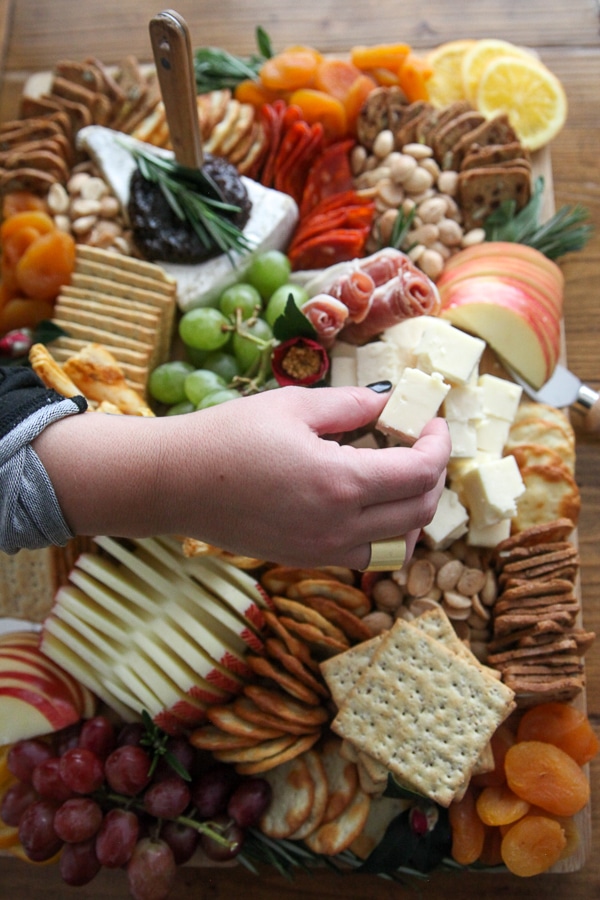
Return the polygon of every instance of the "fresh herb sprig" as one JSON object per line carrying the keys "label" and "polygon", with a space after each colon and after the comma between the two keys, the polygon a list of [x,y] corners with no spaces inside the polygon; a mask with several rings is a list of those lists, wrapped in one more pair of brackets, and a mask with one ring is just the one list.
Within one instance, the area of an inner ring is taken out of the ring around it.
{"label": "fresh herb sprig", "polygon": [[237,56],[219,48],[213,47],[206,47],[198,48],[194,54],[194,66],[197,90],[199,94],[226,88],[233,90],[240,82],[249,79],[253,80],[257,78],[262,64],[273,55],[270,38],[264,29],[258,25],[255,33],[258,52],[247,58]]}
{"label": "fresh herb sprig", "polygon": [[579,204],[572,206],[564,206],[545,222],[541,223],[541,213],[543,198],[544,180],[540,175],[536,180],[531,199],[523,209],[517,212],[515,200],[504,201],[485,221],[484,226],[487,241],[505,241],[525,244],[538,250],[550,259],[555,260],[568,253],[583,249],[591,236],[592,226],[588,223],[589,211]]}
{"label": "fresh herb sprig", "polygon": [[388,240],[384,242],[380,229],[378,236],[380,249],[386,246],[400,250],[404,250],[403,245],[409,232],[416,214],[416,205],[407,213],[399,206]]}
{"label": "fresh herb sprig", "polygon": [[217,186],[206,172],[181,165],[174,160],[136,146],[129,148],[143,177],[159,187],[174,213],[183,221],[187,221],[193,229],[204,247],[211,249],[216,247],[228,255],[234,251],[241,253],[249,252],[253,247],[244,234],[228,217],[240,211],[239,207],[223,200]]}

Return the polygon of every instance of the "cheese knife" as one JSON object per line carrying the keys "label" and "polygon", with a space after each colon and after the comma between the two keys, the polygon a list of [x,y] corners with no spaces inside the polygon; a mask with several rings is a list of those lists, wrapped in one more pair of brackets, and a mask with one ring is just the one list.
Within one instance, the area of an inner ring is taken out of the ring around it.
{"label": "cheese knife", "polygon": [[600,394],[589,386],[585,384],[573,373],[561,364],[557,364],[551,377],[537,390],[506,362],[502,359],[502,364],[512,379],[518,383],[529,397],[538,402],[545,403],[558,408],[571,407],[583,415],[582,425],[587,431],[600,432]]}

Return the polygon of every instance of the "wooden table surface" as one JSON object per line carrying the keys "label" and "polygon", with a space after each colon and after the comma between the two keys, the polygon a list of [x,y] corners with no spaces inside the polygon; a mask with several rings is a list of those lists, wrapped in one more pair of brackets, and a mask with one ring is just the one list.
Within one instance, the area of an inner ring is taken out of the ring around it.
{"label": "wooden table surface", "polygon": [[[243,55],[254,51],[254,28],[260,23],[271,36],[275,50],[299,41],[329,52],[343,52],[353,44],[403,41],[424,49],[452,39],[494,37],[532,46],[563,83],[569,102],[568,122],[551,147],[556,207],[579,202],[589,208],[596,232],[586,249],[563,262],[566,284],[565,321],[568,365],[584,380],[600,391],[600,20],[598,0],[530,0],[517,4],[501,0],[304,0],[300,3],[283,0],[182,0],[174,6],[188,21],[194,46],[215,45]],[[59,58],[81,60],[92,55],[106,63],[117,63],[130,52],[143,62],[150,59],[148,20],[165,6],[146,0],[0,0],[0,121],[14,117],[23,85],[30,73],[51,69]],[[348,900],[408,897],[419,894],[378,878],[359,876],[343,879],[326,871],[289,882],[270,873],[259,880],[242,868],[214,870],[180,869],[174,897],[229,898],[240,892],[247,899],[335,898],[342,891]],[[575,873],[526,879],[494,874],[436,874],[415,887],[431,900],[459,891],[464,900],[507,897],[518,900],[547,897],[586,900],[600,897],[600,757],[591,764],[593,849],[584,868]],[[579,416],[573,415],[577,436],[577,477],[584,500],[579,530],[584,623],[600,635],[600,475],[598,469],[599,438],[585,434]],[[90,900],[125,898],[128,894],[123,873],[104,871],[88,886],[75,890],[66,888],[53,867],[39,867],[8,859],[0,860],[0,899],[55,900],[69,896]],[[600,639],[587,658],[587,700],[591,719],[600,734]]]}

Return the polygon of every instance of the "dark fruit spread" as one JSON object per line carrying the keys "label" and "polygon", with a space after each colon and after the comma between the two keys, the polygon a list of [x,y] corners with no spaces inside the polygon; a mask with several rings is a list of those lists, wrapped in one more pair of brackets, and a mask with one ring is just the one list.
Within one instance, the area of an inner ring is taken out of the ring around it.
{"label": "dark fruit spread", "polygon": [[[184,264],[190,264],[202,262],[223,252],[217,245],[206,246],[189,223],[178,216],[170,206],[159,185],[149,182],[137,168],[131,179],[128,212],[135,246],[142,257],[150,261],[161,261]],[[210,176],[219,189],[225,202],[240,208],[235,212],[219,212],[242,231],[248,220],[252,205],[245,187],[235,167],[222,158],[206,154],[202,171]]]}

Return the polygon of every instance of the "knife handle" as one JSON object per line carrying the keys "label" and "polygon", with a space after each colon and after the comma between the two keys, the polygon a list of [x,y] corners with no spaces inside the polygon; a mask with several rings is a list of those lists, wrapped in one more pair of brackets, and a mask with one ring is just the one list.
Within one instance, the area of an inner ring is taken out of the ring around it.
{"label": "knife handle", "polygon": [[165,10],[151,19],[149,29],[154,58],[172,144],[176,161],[182,165],[192,168],[202,168],[204,158],[201,138],[191,40],[186,22],[178,13],[172,10]]}
{"label": "knife handle", "polygon": [[577,421],[583,431],[596,434],[600,433],[600,394],[583,384],[576,402],[573,408],[583,415]]}

